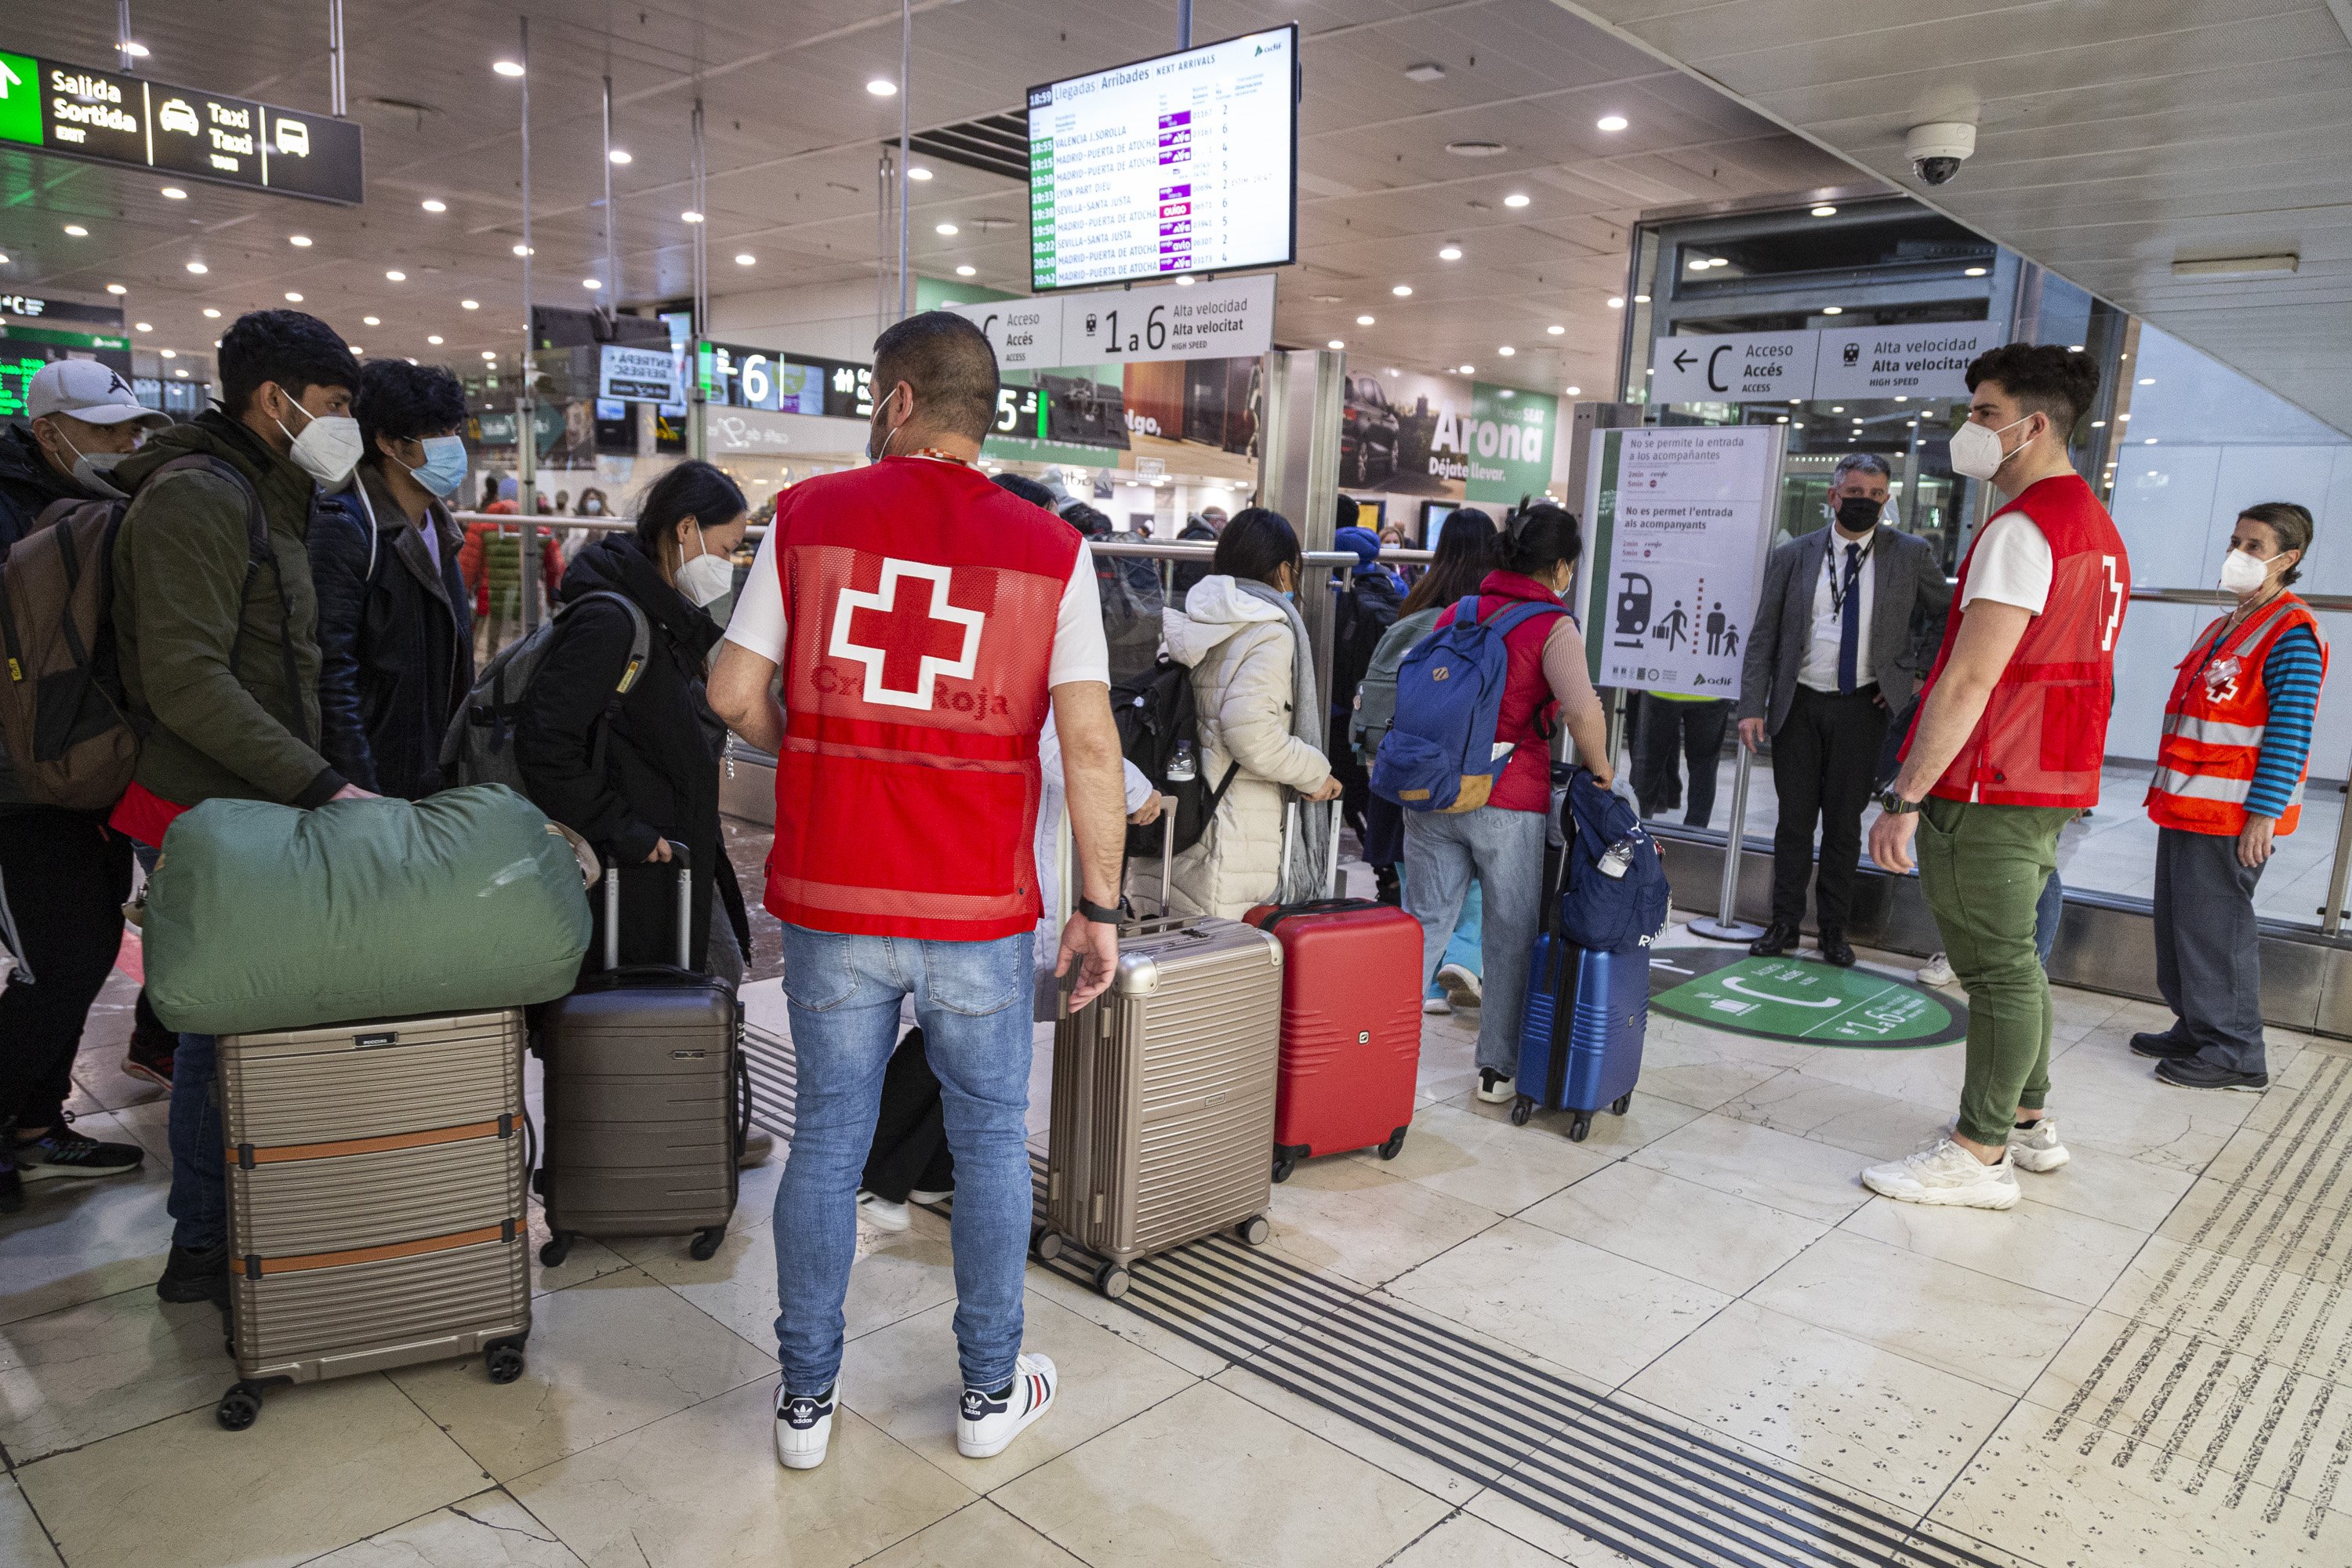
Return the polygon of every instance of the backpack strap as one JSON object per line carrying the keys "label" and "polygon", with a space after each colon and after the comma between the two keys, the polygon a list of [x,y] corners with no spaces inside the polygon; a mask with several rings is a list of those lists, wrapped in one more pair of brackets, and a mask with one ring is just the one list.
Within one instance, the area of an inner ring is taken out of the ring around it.
{"label": "backpack strap", "polygon": [[631,647],[604,709],[597,720],[591,741],[590,770],[600,777],[605,771],[606,743],[611,725],[649,658],[651,626],[642,608],[627,595],[610,590],[595,590],[557,607],[553,619],[557,623],[578,605],[596,599],[617,603],[631,617]]}
{"label": "backpack strap", "polygon": [[1569,613],[1564,606],[1555,604],[1529,601],[1520,601],[1498,614],[1488,626],[1498,635],[1507,636],[1518,626],[1538,616],[1556,615],[1565,616]]}

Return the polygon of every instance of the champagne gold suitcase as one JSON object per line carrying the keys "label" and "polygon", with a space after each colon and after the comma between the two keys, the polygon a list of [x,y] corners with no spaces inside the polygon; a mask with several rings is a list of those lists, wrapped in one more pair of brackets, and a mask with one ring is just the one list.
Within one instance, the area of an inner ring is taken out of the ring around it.
{"label": "champagne gold suitcase", "polygon": [[231,1287],[231,1347],[239,1377],[215,1410],[222,1426],[241,1431],[257,1417],[261,1390],[274,1383],[302,1383],[482,1352],[488,1376],[502,1384],[520,1375],[530,1321],[525,1198],[528,1132],[522,1087],[523,1015],[512,1009],[222,1037],[218,1042],[218,1089],[226,1147]]}
{"label": "champagne gold suitcase", "polygon": [[1118,970],[1110,988],[1086,1007],[1056,1021],[1045,1223],[1032,1245],[1041,1260],[1057,1257],[1067,1240],[1102,1257],[1095,1285],[1111,1300],[1127,1293],[1131,1261],[1230,1226],[1253,1246],[1266,1239],[1283,988],[1282,947],[1276,937],[1239,921],[1208,918],[1149,921],[1122,930]]}

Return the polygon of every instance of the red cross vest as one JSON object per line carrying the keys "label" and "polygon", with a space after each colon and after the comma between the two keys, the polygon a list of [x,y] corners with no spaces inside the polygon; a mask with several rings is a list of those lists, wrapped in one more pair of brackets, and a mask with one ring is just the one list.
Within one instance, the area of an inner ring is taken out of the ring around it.
{"label": "red cross vest", "polygon": [[[2030,622],[1968,741],[1929,793],[1951,800],[2029,806],[2090,807],[2098,800],[2107,723],[2112,705],[2114,653],[2130,589],[2129,563],[2120,534],[2085,481],[2070,473],[2036,481],[2001,511],[2021,511],[2042,531],[2053,552],[2053,578],[2045,605]],[[1981,531],[1964,559],[1941,647],[1923,689],[1920,711],[1945,668],[1964,620],[1969,580]]]}
{"label": "red cross vest", "polygon": [[1042,912],[1032,844],[1041,790],[1039,736],[1049,710],[1048,671],[1059,605],[1077,558],[1081,538],[1071,527],[961,465],[913,457],[805,480],[779,498],[773,552],[789,621],[783,668],[784,741],[776,773],[776,820],[764,903],[782,921],[824,931],[971,942],[993,940],[1031,929]]}
{"label": "red cross vest", "polygon": [[[2166,708],[2157,767],[2145,804],[2157,825],[2200,834],[2237,836],[2246,825],[2246,805],[2271,710],[2263,677],[2268,656],[2281,636],[2296,626],[2308,627],[2320,648],[2322,681],[2326,674],[2329,648],[2312,611],[2296,595],[2285,593],[2225,637],[2226,616],[2205,629],[2180,665]],[[2300,821],[2302,778],[2273,829],[2277,837],[2291,834]]]}

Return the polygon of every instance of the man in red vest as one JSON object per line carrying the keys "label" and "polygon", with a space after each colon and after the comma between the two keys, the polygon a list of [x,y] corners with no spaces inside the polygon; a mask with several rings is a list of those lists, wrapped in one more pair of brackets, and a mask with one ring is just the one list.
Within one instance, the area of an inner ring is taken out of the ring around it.
{"label": "man in red vest", "polygon": [[1050,708],[1057,731],[1083,892],[1060,941],[1057,973],[1077,967],[1073,1005],[1105,990],[1114,969],[1117,880],[1125,825],[1121,754],[1108,700],[1108,662],[1092,564],[1080,535],[1051,514],[998,488],[971,466],[996,414],[997,368],[989,342],[970,321],[936,310],[901,321],[877,339],[872,466],[805,480],[782,494],[708,686],[712,707],[738,733],[777,755],[777,808],[764,903],[783,923],[784,982],[798,1070],[795,1134],[773,1208],[780,1297],[776,1452],[785,1468],[812,1468],[823,1462],[839,1399],[845,1291],[856,1242],[856,1192],[874,1133],[884,1073],[909,997],[937,1077],[956,1177],[952,1227],[962,1385],[957,1440],[966,1457],[992,1457],[1053,1405],[1059,1379],[1050,1359],[1022,1352],[1023,1290],[1033,1195],[1026,1147],[1034,930],[1042,911],[1032,845],[1041,788],[1039,738]]}
{"label": "man in red vest", "polygon": [[2007,1209],[2021,1196],[2013,1170],[2053,1171],[2069,1158],[2045,1112],[2053,1018],[2048,980],[2035,952],[2035,906],[2053,870],[2061,827],[2097,801],[2113,687],[2113,657],[2129,591],[2129,561],[2111,518],[2068,460],[2067,437],[2096,396],[2099,373],[2088,355],[2055,346],[2012,343],[1983,354],[1969,366],[1970,415],[1950,441],[1955,472],[1991,483],[2009,500],[1977,534],[1962,564],[1951,616],[1898,773],[1870,834],[1873,859],[1896,874],[1911,869],[1915,832],[1922,889],[1970,1006],[1963,1090],[1956,1131],[1920,1153],[1864,1172],[1869,1189],[1900,1201]]}

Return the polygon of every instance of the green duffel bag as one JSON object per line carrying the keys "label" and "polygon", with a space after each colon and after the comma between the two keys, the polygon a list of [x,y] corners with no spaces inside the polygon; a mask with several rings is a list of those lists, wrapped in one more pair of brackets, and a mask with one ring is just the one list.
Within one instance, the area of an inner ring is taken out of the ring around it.
{"label": "green duffel bag", "polygon": [[194,807],[173,822],[147,889],[142,922],[148,998],[169,1028],[219,1035],[370,1019],[509,1008],[551,1000],[573,989],[593,925],[579,861],[563,832],[520,795],[500,784],[452,788],[415,803],[391,798],[338,802],[310,811],[263,802],[215,798]]}

